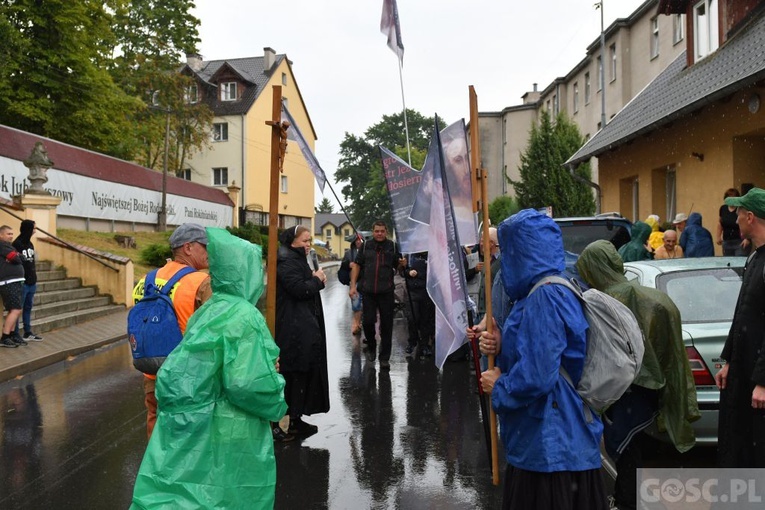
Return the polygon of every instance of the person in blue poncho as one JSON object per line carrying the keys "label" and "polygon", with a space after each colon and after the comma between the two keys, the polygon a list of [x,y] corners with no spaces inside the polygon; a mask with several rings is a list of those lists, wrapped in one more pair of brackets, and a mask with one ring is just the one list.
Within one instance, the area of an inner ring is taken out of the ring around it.
{"label": "person in blue poncho", "polygon": [[709,257],[714,256],[714,245],[711,233],[707,229],[702,226],[702,214],[695,212],[689,215],[686,226],[680,237],[679,243],[687,258],[700,257]]}
{"label": "person in blue poncho", "polygon": [[276,468],[270,422],[279,420],[288,409],[284,399],[285,380],[278,372],[279,349],[273,340],[263,317],[255,306],[264,289],[261,247],[235,237],[223,229],[207,228],[209,263],[213,293],[211,298],[191,316],[182,342],[167,358],[157,375],[156,394],[159,405],[158,419],[136,479],[131,509],[203,508],[250,509],[273,509],[275,496]]}
{"label": "person in blue poncho", "polygon": [[503,221],[498,227],[502,267],[501,273],[505,291],[515,303],[502,328],[497,367],[482,374],[481,383],[485,391],[491,394],[492,405],[498,416],[507,462],[504,489],[503,508],[538,510],[599,510],[609,508],[600,472],[601,462],[599,447],[603,429],[601,419],[594,415],[585,416],[584,403],[573,387],[559,372],[564,367],[576,385],[583,371],[588,326],[580,301],[571,290],[556,284],[543,285],[529,296],[532,286],[545,276],[564,274],[565,258],[560,229],[552,219],[529,208]]}

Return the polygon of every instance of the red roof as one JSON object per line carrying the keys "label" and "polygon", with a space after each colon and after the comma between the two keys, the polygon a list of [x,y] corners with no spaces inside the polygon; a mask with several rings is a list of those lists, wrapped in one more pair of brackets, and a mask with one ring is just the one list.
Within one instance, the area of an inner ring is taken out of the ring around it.
{"label": "red roof", "polygon": [[[162,173],[141,166],[136,164],[53,140],[48,138],[0,125],[0,156],[22,161],[29,157],[36,142],[42,141],[56,169],[97,179],[134,186],[149,190],[162,191]],[[232,202],[224,191],[168,175],[167,184],[167,193],[232,206]]]}

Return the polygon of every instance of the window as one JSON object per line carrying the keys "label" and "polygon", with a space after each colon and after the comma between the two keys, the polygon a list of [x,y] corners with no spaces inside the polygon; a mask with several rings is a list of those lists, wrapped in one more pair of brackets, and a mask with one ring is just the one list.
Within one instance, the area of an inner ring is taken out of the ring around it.
{"label": "window", "polygon": [[287,84],[287,77],[286,73],[282,73],[281,78],[282,85],[286,86]]}
{"label": "window", "polygon": [[610,81],[612,82],[616,80],[617,74],[617,62],[616,47],[615,43],[609,47],[610,55]]}
{"label": "window", "polygon": [[598,76],[598,91],[602,90],[604,82],[604,75],[602,57],[598,55],[596,62],[597,62]]}
{"label": "window", "polygon": [[553,109],[552,114],[554,116],[558,114],[558,99],[557,95],[553,95],[552,100]]}
{"label": "window", "polygon": [[717,49],[719,45],[718,20],[718,6],[716,0],[702,0],[693,6],[694,26],[694,42],[695,60],[697,61],[705,57]]}
{"label": "window", "polygon": [[228,186],[228,169],[224,167],[225,168],[213,168],[213,186]]}
{"label": "window", "polygon": [[551,111],[551,103],[549,99],[546,102],[546,108],[548,112]]}
{"label": "window", "polygon": [[651,19],[650,59],[653,59],[659,56],[659,21],[658,16]]}
{"label": "window", "polygon": [[675,14],[673,17],[673,44],[676,44],[680,42],[684,39],[684,26],[685,22],[684,15],[680,14]]}
{"label": "window", "polygon": [[237,99],[237,86],[236,82],[226,82],[221,84],[221,101],[233,101]]}
{"label": "window", "polygon": [[213,123],[213,141],[216,142],[228,141],[228,123]]}
{"label": "window", "polygon": [[585,74],[585,90],[584,94],[585,94],[584,98],[585,104],[589,104],[591,95],[591,84],[590,73],[588,72],[586,73]]}
{"label": "window", "polygon": [[333,229],[329,228],[327,228],[325,232],[325,239],[327,240],[331,240],[332,237]]}
{"label": "window", "polygon": [[284,105],[288,110],[289,108],[289,102],[288,98],[284,97],[282,99]]}
{"label": "window", "polygon": [[281,192],[283,193],[287,193],[288,191],[288,181],[287,176],[282,175],[281,178]]}
{"label": "window", "polygon": [[189,181],[191,181],[191,169],[186,168],[188,169],[183,169],[176,175],[180,178]]}
{"label": "window", "polygon": [[350,229],[346,228],[345,230],[344,228],[344,236],[346,237],[350,235]]}
{"label": "window", "polygon": [[578,111],[579,95],[579,89],[578,82],[575,82],[573,88],[573,109],[575,113]]}
{"label": "window", "polygon": [[193,104],[198,102],[199,98],[198,93],[198,88],[196,84],[193,84],[186,88],[184,95],[184,99],[185,103],[189,104]]}

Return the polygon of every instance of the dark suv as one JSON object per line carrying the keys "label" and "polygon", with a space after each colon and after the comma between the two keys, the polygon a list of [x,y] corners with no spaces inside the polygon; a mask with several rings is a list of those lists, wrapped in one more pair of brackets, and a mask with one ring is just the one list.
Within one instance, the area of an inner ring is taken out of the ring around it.
{"label": "dark suv", "polygon": [[605,213],[590,217],[562,218],[553,218],[561,229],[565,250],[578,255],[593,241],[604,239],[610,241],[617,249],[631,240],[631,222],[617,213]]}

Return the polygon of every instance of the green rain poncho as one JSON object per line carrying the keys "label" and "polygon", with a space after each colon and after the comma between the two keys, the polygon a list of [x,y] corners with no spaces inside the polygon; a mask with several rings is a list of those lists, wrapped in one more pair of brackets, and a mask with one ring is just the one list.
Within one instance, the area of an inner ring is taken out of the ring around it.
{"label": "green rain poncho", "polygon": [[635,385],[659,391],[659,414],[657,425],[660,431],[666,432],[678,451],[685,452],[695,444],[695,435],[690,423],[700,418],[695,386],[682,337],[680,311],[664,292],[642,286],[635,282],[629,282],[624,275],[623,262],[613,245],[603,240],[591,243],[582,253],[576,264],[579,274],[590,286],[608,294],[624,304],[635,314],[645,339],[645,353],[641,369],[634,381]]}
{"label": "green rain poncho", "polygon": [[645,223],[638,221],[634,223],[631,232],[631,240],[627,243],[619,248],[618,254],[624,262],[630,262],[650,259],[651,255],[645,247],[651,233],[651,227]]}
{"label": "green rain poncho", "polygon": [[199,509],[203,508],[256,509],[273,508],[276,482],[276,467],[269,421],[277,421],[284,416],[287,407],[283,397],[284,379],[274,368],[279,353],[261,313],[254,307],[264,288],[261,248],[229,234],[226,230],[208,228],[208,252],[213,295],[191,318],[183,341],[168,357],[158,373],[156,388],[158,419],[138,474],[131,509]]}

